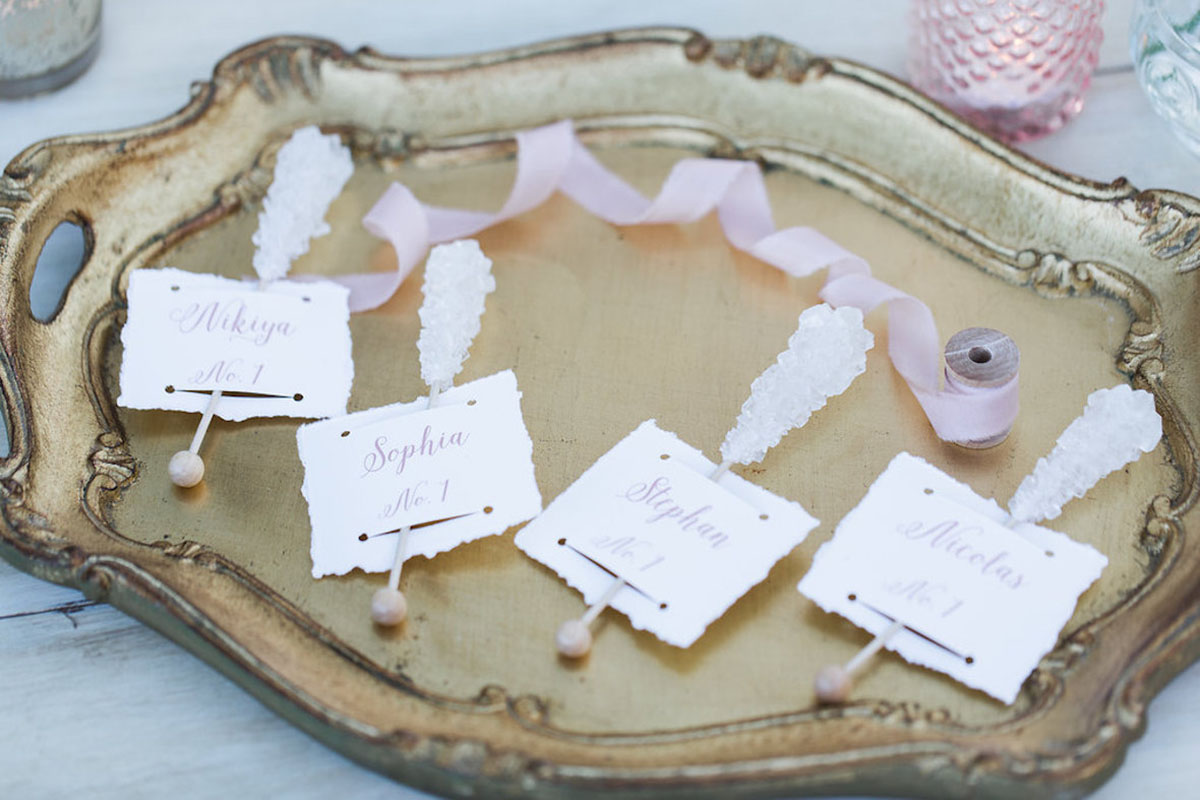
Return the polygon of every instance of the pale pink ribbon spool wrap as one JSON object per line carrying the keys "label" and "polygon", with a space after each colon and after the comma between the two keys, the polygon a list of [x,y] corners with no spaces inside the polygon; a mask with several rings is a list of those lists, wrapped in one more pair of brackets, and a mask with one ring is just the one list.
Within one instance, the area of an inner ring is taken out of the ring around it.
{"label": "pale pink ribbon spool wrap", "polygon": [[938,389],[943,357],[932,313],[922,301],[872,277],[868,263],[814,229],[800,226],[777,231],[760,169],[755,162],[720,159],[687,158],[675,164],[656,198],[649,200],[597,161],[577,138],[569,120],[517,133],[517,174],[510,194],[498,213],[489,213],[423,205],[406,187],[394,182],[362,220],[368,231],[391,242],[398,259],[397,272],[346,276],[335,279],[350,289],[350,309],[355,312],[377,307],[391,296],[432,245],[467,237],[533,209],[559,190],[598,217],[618,226],[694,222],[715,209],[726,237],[733,246],[800,278],[828,266],[829,274],[819,297],[833,306],[854,305],[867,314],[882,303],[888,306],[889,357],[922,407],[938,437],[947,441],[979,441],[1007,432],[1018,413],[1018,379],[999,387],[982,389],[960,385],[947,372],[945,389]]}

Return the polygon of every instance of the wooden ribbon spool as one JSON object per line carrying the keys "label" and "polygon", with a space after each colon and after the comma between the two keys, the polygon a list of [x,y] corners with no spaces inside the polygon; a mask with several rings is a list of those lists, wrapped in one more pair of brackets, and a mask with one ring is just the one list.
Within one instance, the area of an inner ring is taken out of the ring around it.
{"label": "wooden ribbon spool", "polygon": [[[1020,357],[1019,350],[1015,342],[1003,332],[988,328],[974,327],[962,330],[952,336],[947,343],[944,351],[947,380],[969,389],[987,389],[1001,387],[1015,379],[1018,373]],[[987,439],[954,442],[962,446],[974,449],[989,448],[1002,443],[1011,430],[1011,426]]]}

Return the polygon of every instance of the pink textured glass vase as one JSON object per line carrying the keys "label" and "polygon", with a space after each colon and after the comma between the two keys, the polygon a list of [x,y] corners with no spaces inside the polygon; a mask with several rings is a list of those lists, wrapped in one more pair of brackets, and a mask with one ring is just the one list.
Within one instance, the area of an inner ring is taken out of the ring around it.
{"label": "pink textured glass vase", "polygon": [[1102,35],[1103,0],[912,0],[909,70],[913,85],[984,130],[1010,143],[1037,138],[1056,130],[1082,110],[1084,96],[1097,62]]}

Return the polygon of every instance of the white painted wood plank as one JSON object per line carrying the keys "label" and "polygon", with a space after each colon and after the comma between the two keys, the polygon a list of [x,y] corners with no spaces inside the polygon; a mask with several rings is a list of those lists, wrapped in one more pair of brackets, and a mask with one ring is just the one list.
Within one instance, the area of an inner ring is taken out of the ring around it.
{"label": "white painted wood plank", "polygon": [[[23,573],[0,558],[0,621],[6,618],[25,613],[35,613],[50,609],[66,606],[75,606],[89,601],[78,591],[39,580]],[[0,654],[0,665],[4,664]]]}
{"label": "white painted wood plank", "polygon": [[1128,44],[1131,19],[1136,0],[1105,0],[1105,8],[1103,20],[1104,38],[1100,51],[1099,68],[1103,70],[1132,63]]}
{"label": "white painted wood plank", "polygon": [[1149,705],[1147,715],[1147,729],[1143,737],[1129,748],[1124,763],[1113,777],[1092,796],[1093,800],[1128,800],[1132,798],[1182,798],[1195,796],[1200,786],[1200,761],[1197,757],[1197,736],[1200,732],[1200,664],[1193,664],[1164,689]]}
{"label": "white painted wood plank", "polygon": [[339,756],[284,722],[214,671],[157,634],[104,604],[67,615],[53,612],[0,621],[0,652],[4,656],[0,693],[0,796],[10,798],[91,796],[96,797],[335,797],[420,799],[428,795],[397,786]]}

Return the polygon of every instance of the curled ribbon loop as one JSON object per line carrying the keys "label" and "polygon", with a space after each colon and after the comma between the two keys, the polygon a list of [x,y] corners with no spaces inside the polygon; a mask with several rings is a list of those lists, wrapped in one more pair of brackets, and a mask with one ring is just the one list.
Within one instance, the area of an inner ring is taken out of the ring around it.
{"label": "curled ribbon loop", "polygon": [[982,389],[964,387],[948,379],[946,389],[940,389],[941,351],[932,312],[923,302],[873,277],[867,262],[815,230],[804,226],[777,230],[759,166],[753,162],[718,159],[686,158],[675,164],[657,196],[650,201],[599,162],[578,140],[569,120],[517,133],[517,173],[511,192],[499,212],[494,214],[424,205],[405,187],[394,182],[362,220],[368,231],[392,243],[399,263],[396,273],[345,276],[335,279],[349,288],[352,312],[375,308],[389,298],[431,245],[466,237],[533,209],[559,190],[597,217],[617,226],[694,222],[715,209],[726,237],[733,246],[792,275],[802,277],[828,267],[829,273],[819,297],[833,306],[854,305],[866,314],[881,304],[888,307],[889,357],[919,402],[939,438],[949,441],[984,440],[1008,430],[1018,414],[1018,388],[1016,378],[1001,387]]}

